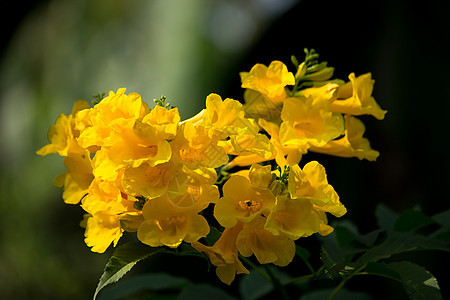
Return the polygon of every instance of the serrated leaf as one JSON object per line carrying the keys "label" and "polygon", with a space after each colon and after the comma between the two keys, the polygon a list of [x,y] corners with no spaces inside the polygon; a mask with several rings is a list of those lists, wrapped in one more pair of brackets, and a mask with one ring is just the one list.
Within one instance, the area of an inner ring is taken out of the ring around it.
{"label": "serrated leaf", "polygon": [[180,300],[193,300],[191,299],[200,300],[208,300],[212,299],[217,300],[236,300],[238,299],[230,295],[223,290],[214,286],[207,284],[199,284],[193,285],[188,286],[182,290],[177,299]]}
{"label": "serrated leaf", "polygon": [[425,268],[410,262],[405,261],[401,262],[398,262],[387,264],[386,267],[393,270],[398,273],[401,277],[404,288],[410,299],[415,300],[439,300],[443,299],[436,278],[429,272]]}
{"label": "serrated leaf", "polygon": [[437,250],[450,251],[450,242],[437,239],[410,232],[406,233],[395,232],[382,243],[370,249],[361,256],[353,265],[358,268],[370,262],[375,262],[392,256],[392,255],[408,251],[421,249],[424,250]]}
{"label": "serrated leaf", "polygon": [[110,289],[106,289],[99,295],[98,299],[100,300],[104,299],[113,300],[123,299],[128,296],[140,291],[158,291],[168,289],[176,289],[180,290],[189,284],[190,284],[190,281],[182,277],[178,277],[163,273],[153,273],[151,274],[143,274],[134,276],[129,279],[120,282]]}
{"label": "serrated leaf", "polygon": [[117,281],[130,270],[137,262],[150,256],[165,248],[160,247],[156,248],[150,247],[146,245],[139,242],[131,242],[122,245],[116,248],[112,256],[108,262],[104,270],[97,287],[93,299],[95,300],[99,292],[106,286]]}
{"label": "serrated leaf", "polygon": [[378,204],[375,211],[375,215],[377,219],[377,223],[380,228],[385,230],[389,232],[393,231],[394,225],[396,220],[398,216],[390,209],[385,205],[381,203],[379,204]]}
{"label": "serrated leaf", "polygon": [[409,210],[404,210],[395,222],[394,227],[394,231],[405,232],[413,231],[435,223],[435,220],[419,211]]}

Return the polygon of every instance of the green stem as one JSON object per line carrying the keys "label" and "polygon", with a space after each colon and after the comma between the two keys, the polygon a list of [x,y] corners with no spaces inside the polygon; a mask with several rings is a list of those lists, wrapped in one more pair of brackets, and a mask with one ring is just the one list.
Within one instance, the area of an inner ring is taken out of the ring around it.
{"label": "green stem", "polygon": [[307,274],[309,275],[305,275],[294,278],[287,281],[282,284],[284,285],[288,285],[293,283],[297,281],[309,278],[312,278],[316,275],[314,274]]}
{"label": "green stem", "polygon": [[350,277],[344,277],[340,283],[334,290],[331,295],[326,299],[328,300],[332,300],[336,295],[344,286],[346,283],[352,276],[348,276]]}

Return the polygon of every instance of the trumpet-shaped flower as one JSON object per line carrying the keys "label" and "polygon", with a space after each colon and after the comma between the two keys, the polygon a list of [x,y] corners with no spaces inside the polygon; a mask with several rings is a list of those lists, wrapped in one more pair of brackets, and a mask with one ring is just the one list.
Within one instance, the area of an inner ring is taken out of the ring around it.
{"label": "trumpet-shaped flower", "polygon": [[283,102],[286,97],[285,87],[288,85],[295,85],[295,80],[294,75],[288,71],[286,65],[279,61],[273,61],[268,67],[262,64],[257,64],[248,72],[240,72],[242,87],[254,90],[260,93],[268,100],[277,103]]}
{"label": "trumpet-shaped flower", "polygon": [[[216,204],[214,210],[214,215],[221,225],[225,227],[234,227],[239,220],[245,223],[249,222],[262,213],[272,208],[275,203],[275,198],[271,191],[266,187],[261,187],[262,182],[266,183],[267,180],[260,180],[265,176],[260,173],[265,172],[270,176],[270,169],[265,169],[260,172],[251,170],[250,175],[250,180],[242,176],[238,175],[232,176],[223,186],[223,196]],[[252,185],[251,179],[255,177],[255,184]]]}
{"label": "trumpet-shaped flower", "polygon": [[239,251],[243,256],[248,257],[254,254],[259,262],[260,264],[273,263],[279,266],[286,266],[291,262],[295,254],[295,243],[284,234],[275,235],[264,228],[266,219],[260,216],[250,222],[245,224],[242,230],[238,235],[236,243]]}
{"label": "trumpet-shaped flower", "polygon": [[202,166],[214,168],[220,167],[228,162],[228,156],[224,149],[218,145],[218,139],[215,137],[210,137],[203,124],[194,124],[190,122],[187,122],[179,126],[177,137],[171,143],[174,152],[182,163],[193,166],[194,168],[197,166]]}
{"label": "trumpet-shaped flower", "polygon": [[147,198],[154,198],[160,196],[167,191],[169,184],[176,176],[178,174],[182,172],[182,165],[176,163],[171,160],[171,161],[154,166],[147,164],[143,164],[135,168],[129,167],[125,169],[122,181],[122,187],[127,194],[134,196],[143,196]]}
{"label": "trumpet-shaped flower", "polygon": [[91,109],[82,111],[76,115],[76,128],[81,131],[78,141],[83,148],[87,148],[94,145],[99,146],[109,146],[114,142],[114,138],[110,134],[116,130],[121,130],[125,128],[132,129],[136,120],[141,119],[151,111],[146,103],[142,101],[140,95],[133,93],[126,95],[124,93],[126,89],[119,89],[116,94],[111,91],[109,95]]}
{"label": "trumpet-shaped flower", "polygon": [[115,134],[111,136],[111,144],[108,150],[108,157],[116,163],[128,165],[135,168],[144,163],[148,163],[151,167],[169,161],[172,154],[172,150],[170,144],[163,137],[159,135],[157,129],[150,125],[145,124],[140,121],[136,121],[132,128],[122,128]]}
{"label": "trumpet-shaped flower", "polygon": [[273,122],[280,122],[280,118],[282,107],[282,103],[276,103],[266,99],[262,94],[256,91],[250,89],[246,89],[244,93],[244,99],[245,103],[244,108],[246,116],[255,119],[262,119]]}
{"label": "trumpet-shaped flower", "polygon": [[89,104],[83,100],[79,100],[74,103],[71,115],[60,114],[56,121],[54,125],[51,125],[48,134],[48,140],[51,142],[37,151],[37,154],[43,156],[52,153],[57,153],[61,156],[67,156],[69,152],[75,151],[79,152],[79,146],[75,139],[79,136],[79,131],[75,129],[75,122],[74,117],[78,111],[84,110],[89,108]]}
{"label": "trumpet-shaped flower", "polygon": [[172,139],[176,136],[177,132],[178,123],[180,122],[180,115],[177,108],[167,109],[161,106],[157,105],[143,118],[142,122],[145,124],[149,124],[156,128],[160,135],[167,139]]}
{"label": "trumpet-shaped flower", "polygon": [[72,204],[78,204],[88,191],[90,185],[94,178],[92,170],[91,161],[88,151],[84,150],[80,153],[69,153],[68,155],[64,160],[64,164],[68,171],[57,176],[54,181],[55,187],[64,188],[63,197],[65,203]]}
{"label": "trumpet-shaped flower", "polygon": [[204,237],[209,233],[210,228],[208,223],[204,217],[198,214],[204,207],[200,205],[194,204],[188,207],[183,207],[175,204],[174,201],[163,195],[163,196],[149,200],[144,206],[142,211],[145,220],[138,228],[137,234],[140,241],[150,246],[155,247],[164,245],[173,248],[177,247],[184,241],[191,243],[197,241],[199,238]]}
{"label": "trumpet-shaped flower", "polygon": [[349,76],[350,81],[339,88],[338,95],[338,100],[334,101],[331,106],[333,111],[353,115],[360,115],[369,114],[380,120],[384,119],[384,117],[387,111],[381,109],[378,104],[372,96],[374,81],[371,77],[371,73],[367,73],[357,77],[352,72]]}
{"label": "trumpet-shaped flower", "polygon": [[318,210],[331,213],[339,218],[346,213],[346,208],[339,202],[339,197],[332,186],[328,183],[325,168],[315,160],[306,164],[302,169],[297,165],[292,165],[289,174],[288,188],[292,198],[307,197],[313,205],[315,210]]}
{"label": "trumpet-shaped flower", "polygon": [[380,153],[377,151],[371,148],[369,140],[363,137],[365,130],[364,124],[358,119],[349,115],[345,115],[345,132],[344,137],[336,140],[333,140],[321,147],[311,147],[310,150],[316,152],[343,157],[356,157],[361,160],[366,159],[370,161],[375,161]]}
{"label": "trumpet-shaped flower", "polygon": [[311,146],[315,146],[319,147],[324,145],[328,142],[340,136],[344,131],[344,124],[342,115],[331,112],[329,101],[319,101],[312,97],[306,98],[289,98],[285,100],[281,116],[283,122],[280,126],[279,136],[281,144],[285,147],[297,147],[301,149],[307,149]]}
{"label": "trumpet-shaped flower", "polygon": [[219,95],[212,93],[206,98],[206,108],[203,114],[203,122],[205,129],[209,131],[209,137],[217,136],[218,139],[223,139],[231,135],[251,134],[256,135],[260,129],[257,124],[249,119],[245,118],[245,114],[243,106],[240,102],[228,98],[222,101],[221,97]]}
{"label": "trumpet-shaped flower", "polygon": [[291,239],[295,240],[301,237],[306,237],[318,232],[323,235],[329,234],[333,229],[329,226],[328,227],[325,214],[319,212],[315,210],[313,205],[308,198],[302,197],[294,199],[290,197],[290,195],[283,194],[277,196],[277,201],[267,218],[264,228],[275,235],[279,235],[284,234]]}
{"label": "trumpet-shaped flower", "polygon": [[243,274],[241,273],[249,274],[249,272],[242,264],[238,257],[238,249],[236,245],[236,240],[243,227],[243,222],[238,222],[234,227],[225,229],[221,236],[213,246],[206,246],[198,242],[191,243],[192,247],[201,252],[204,252],[208,257],[210,261],[216,267],[216,273],[220,280],[226,284],[230,285],[234,279],[236,274]]}
{"label": "trumpet-shaped flower", "polygon": [[100,211],[91,216],[87,220],[87,224],[85,234],[85,241],[88,247],[92,247],[91,249],[93,252],[104,253],[112,242],[115,247],[123,233],[123,230],[120,226],[119,216],[114,214],[109,213],[104,211]]}

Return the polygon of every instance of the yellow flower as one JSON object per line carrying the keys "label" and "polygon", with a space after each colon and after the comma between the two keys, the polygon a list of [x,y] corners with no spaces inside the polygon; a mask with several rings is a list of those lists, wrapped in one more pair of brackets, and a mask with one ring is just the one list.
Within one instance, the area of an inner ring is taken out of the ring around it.
{"label": "yellow flower", "polygon": [[365,130],[364,124],[358,119],[349,115],[345,115],[345,134],[342,138],[328,142],[328,143],[321,147],[311,147],[310,150],[316,152],[343,157],[356,157],[361,160],[366,159],[370,161],[375,161],[380,153],[377,151],[372,149],[368,139],[363,137]]}
{"label": "yellow flower", "polygon": [[198,205],[193,205],[187,208],[175,205],[174,202],[163,195],[163,196],[149,200],[144,206],[142,211],[145,221],[139,227],[137,234],[140,241],[152,247],[163,246],[163,245],[174,248],[179,246],[183,240],[189,243],[196,242],[199,238],[204,237],[209,233],[210,228],[208,223],[204,217],[198,214]]}
{"label": "yellow flower", "polygon": [[255,119],[263,119],[269,121],[276,122],[280,122],[280,116],[282,107],[282,103],[277,103],[267,100],[263,95],[256,91],[247,88],[244,92],[244,99],[245,103],[244,108],[246,116]]}
{"label": "yellow flower", "polygon": [[243,106],[240,102],[228,98],[222,101],[221,97],[218,95],[213,93],[208,95],[206,101],[206,108],[203,112],[203,122],[205,129],[209,131],[209,137],[217,136],[218,139],[223,139],[231,135],[251,134],[256,135],[259,130],[258,125],[252,120],[245,118],[245,114]]}
{"label": "yellow flower", "polygon": [[190,122],[187,122],[179,126],[177,137],[171,143],[174,152],[183,163],[196,167],[197,166],[202,166],[214,168],[220,167],[228,162],[228,156],[224,149],[217,145],[218,141],[217,137],[210,137],[203,124],[194,124]]}
{"label": "yellow flower", "polygon": [[247,156],[251,154],[255,154],[263,159],[262,161],[268,160],[272,157],[273,151],[273,146],[270,142],[267,136],[263,134],[249,135],[246,134],[242,135],[232,135],[229,140],[225,141],[220,141],[219,145],[224,148],[227,154],[242,156]]}
{"label": "yellow flower", "polygon": [[78,100],[73,104],[72,114],[68,115],[62,114],[58,117],[54,125],[51,125],[48,134],[48,140],[51,142],[37,151],[37,154],[43,156],[52,153],[57,153],[61,156],[67,156],[71,148],[79,148],[78,144],[75,139],[79,134],[78,130],[75,130],[75,122],[74,117],[78,111],[84,110],[89,108],[89,104],[83,100]]}
{"label": "yellow flower", "polygon": [[372,96],[374,81],[371,77],[371,73],[367,73],[357,77],[352,72],[349,76],[350,81],[339,88],[338,95],[338,100],[334,101],[331,106],[333,111],[353,115],[358,115],[369,114],[380,120],[384,119],[384,117],[387,111],[381,109],[378,104]]}
{"label": "yellow flower", "polygon": [[141,119],[151,111],[146,103],[142,101],[140,95],[133,93],[126,95],[124,93],[126,89],[119,89],[116,94],[111,91],[109,95],[91,109],[83,111],[77,114],[76,121],[76,128],[81,131],[78,141],[83,148],[87,148],[94,145],[99,146],[109,146],[113,142],[110,137],[112,132],[116,130],[121,130],[125,128],[132,129],[136,120]]}
{"label": "yellow flower", "polygon": [[225,229],[218,241],[212,246],[206,246],[198,242],[191,243],[192,247],[201,252],[204,252],[208,257],[210,261],[216,267],[216,273],[220,280],[226,284],[230,285],[234,279],[236,274],[243,274],[241,273],[249,274],[249,272],[242,264],[238,257],[238,250],[236,244],[236,239],[243,226],[243,222],[238,222],[235,227]]}
{"label": "yellow flower", "polygon": [[249,223],[245,224],[242,230],[238,235],[236,243],[239,251],[243,256],[248,257],[254,253],[259,263],[263,264],[272,263],[279,266],[286,266],[291,262],[295,254],[295,242],[283,234],[275,235],[264,228],[266,219],[260,216]]}
{"label": "yellow flower", "polygon": [[113,182],[121,178],[122,175],[126,166],[123,164],[118,163],[110,159],[108,155],[108,148],[102,148],[96,152],[94,157],[92,161],[93,165],[93,173],[96,178],[101,179],[107,181],[111,181]]}
{"label": "yellow flower", "polygon": [[302,169],[297,165],[292,165],[289,174],[288,188],[292,198],[308,198],[312,204],[315,210],[327,212],[331,213],[337,217],[340,217],[346,213],[346,208],[339,202],[339,197],[332,186],[328,183],[325,168],[315,160],[306,164]]}
{"label": "yellow flower", "polygon": [[157,105],[143,118],[143,123],[151,125],[156,128],[161,135],[166,139],[172,139],[176,136],[177,132],[178,123],[180,122],[180,116],[177,108],[173,108],[169,110],[161,106]]}
{"label": "yellow flower", "polygon": [[122,187],[127,194],[135,196],[143,196],[147,198],[154,198],[160,196],[167,191],[170,181],[174,179],[177,173],[182,173],[182,165],[174,163],[171,159],[171,161],[154,166],[150,166],[149,164],[143,164],[136,168],[129,167],[125,169],[124,175],[122,181]]}
{"label": "yellow flower", "polygon": [[104,211],[100,211],[95,214],[87,219],[87,224],[85,234],[85,241],[88,247],[92,247],[90,251],[101,253],[105,252],[112,242],[115,248],[119,240],[123,233],[123,229],[121,229],[119,220],[119,216]]}
{"label": "yellow flower", "polygon": [[262,64],[257,64],[253,66],[249,73],[245,72],[241,72],[242,88],[246,88],[254,90],[262,94],[268,100],[277,103],[282,102],[286,97],[285,86],[295,84],[295,79],[293,75],[281,61],[272,61],[268,68]]}
{"label": "yellow flower", "polygon": [[[223,186],[223,197],[219,199],[214,208],[214,215],[221,225],[228,228],[235,226],[238,221],[249,222],[262,213],[271,209],[275,202],[275,198],[271,191],[265,186],[261,186],[261,182],[270,183],[267,179],[262,180],[264,177],[261,172],[267,173],[266,179],[270,174],[270,166],[261,170],[255,171],[254,168],[250,172],[250,180],[242,176],[236,175],[231,177]],[[253,186],[251,182],[254,177],[255,183]]]}
{"label": "yellow flower", "polygon": [[171,146],[164,137],[160,136],[155,128],[151,125],[145,124],[136,120],[132,128],[123,128],[117,129],[117,133],[112,135],[110,141],[111,145],[108,150],[108,157],[116,163],[128,165],[132,167],[137,167],[144,163],[148,163],[151,167],[169,161],[172,154]]}
{"label": "yellow flower", "polygon": [[300,95],[304,96],[306,98],[311,97],[317,101],[326,101],[330,103],[331,103],[337,99],[339,85],[331,82],[319,87],[313,87],[305,89],[300,91]]}
{"label": "yellow flower", "polygon": [[328,142],[340,136],[344,131],[344,124],[342,115],[330,112],[330,103],[327,101],[319,101],[312,97],[306,98],[289,98],[285,100],[281,116],[283,122],[280,126],[279,136],[281,144],[285,147],[296,147],[300,149],[307,149],[311,146],[315,146],[320,147],[324,145]]}
{"label": "yellow flower", "polygon": [[[321,234],[327,234],[331,232],[332,228],[326,225],[327,221],[323,219],[324,214],[318,214],[309,199],[302,197],[293,199],[288,195],[283,194],[277,196],[277,202],[268,216],[264,228],[275,235],[285,234],[291,239],[295,240],[301,237],[306,237],[318,232]],[[331,231],[326,229],[331,228]]]}
{"label": "yellow flower", "polygon": [[64,188],[63,197],[65,203],[70,204],[78,204],[85,195],[87,194],[89,186],[94,178],[92,171],[90,156],[88,151],[84,150],[84,153],[68,153],[68,156],[64,160],[64,164],[68,171],[57,176],[54,181],[55,187]]}

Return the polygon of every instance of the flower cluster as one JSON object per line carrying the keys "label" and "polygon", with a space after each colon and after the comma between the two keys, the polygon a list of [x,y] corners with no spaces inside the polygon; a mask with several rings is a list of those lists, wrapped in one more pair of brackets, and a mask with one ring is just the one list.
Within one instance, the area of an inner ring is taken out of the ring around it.
{"label": "flower cluster", "polygon": [[[136,93],[125,94],[125,88],[111,93],[91,108],[85,100],[75,102],[71,115],[61,114],[49,131],[48,138],[50,142],[36,153],[43,155],[56,152],[63,157],[67,172],[56,177],[54,185],[64,188],[63,199],[68,204],[80,204],[86,212],[82,225],[86,226],[85,243],[96,252],[104,252],[111,244],[116,245],[124,232],[137,232],[137,238],[143,243],[153,247],[164,246],[175,248],[184,242],[207,255],[221,280],[229,285],[238,273],[249,273],[238,257],[254,255],[261,264],[271,263],[286,267],[295,255],[295,240],[317,233],[327,235],[334,230],[328,225],[327,212],[339,218],[347,212],[333,187],[329,184],[324,167],[315,160],[299,166],[302,156],[311,151],[344,157],[375,160],[379,153],[371,148],[368,140],[363,137],[365,129],[363,123],[356,116],[368,114],[382,120],[385,113],[371,96],[374,82],[369,73],[357,77],[352,72],[348,82],[332,78],[333,68],[317,61],[318,56],[312,49],[300,65],[293,56],[296,71],[294,76],[281,61],[273,61],[268,67],[259,63],[248,72],[241,73],[245,104],[211,93],[206,99],[205,109],[190,119],[181,122],[178,108],[170,108],[164,98],[156,101],[157,105],[151,109]],[[221,236],[214,244],[207,244],[205,239],[216,220],[220,225]],[[207,207],[213,207],[215,221],[206,219],[204,212]]]}

